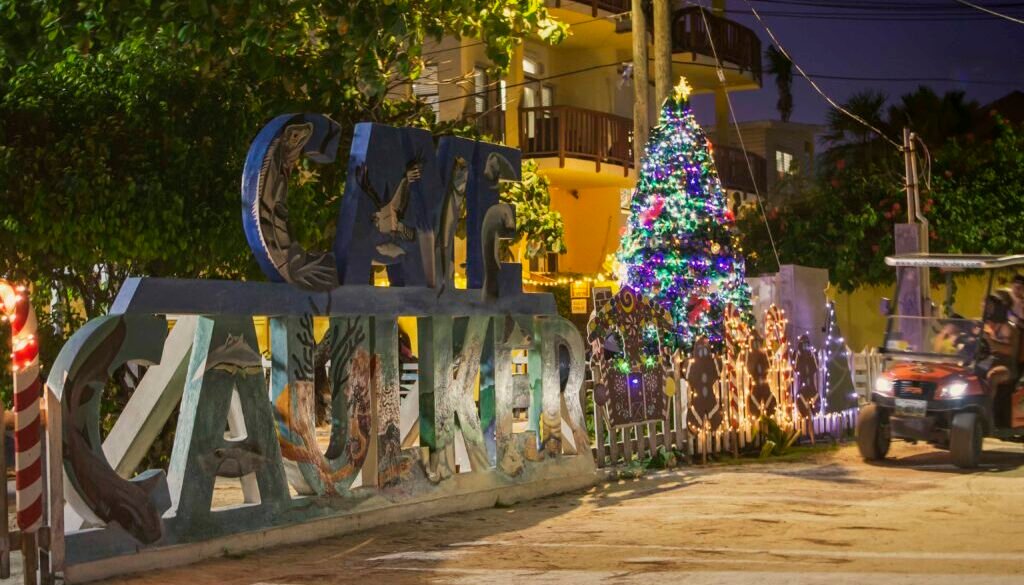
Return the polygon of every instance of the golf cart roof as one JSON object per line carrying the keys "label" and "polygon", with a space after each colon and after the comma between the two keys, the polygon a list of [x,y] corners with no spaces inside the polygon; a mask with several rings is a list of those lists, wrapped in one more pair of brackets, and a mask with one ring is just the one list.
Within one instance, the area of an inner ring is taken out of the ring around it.
{"label": "golf cart roof", "polygon": [[931,267],[949,270],[983,269],[997,269],[1024,265],[1024,255],[1008,255],[1004,256],[994,255],[943,254],[906,254],[886,257],[885,262],[888,266],[899,267]]}

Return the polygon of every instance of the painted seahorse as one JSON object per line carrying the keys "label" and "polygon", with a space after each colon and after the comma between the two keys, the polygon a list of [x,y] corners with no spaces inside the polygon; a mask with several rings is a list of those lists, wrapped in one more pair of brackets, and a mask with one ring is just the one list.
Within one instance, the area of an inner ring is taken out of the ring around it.
{"label": "painted seahorse", "polygon": [[497,299],[499,295],[500,239],[509,239],[515,236],[515,215],[511,206],[505,203],[498,203],[487,210],[481,227],[484,268],[484,277],[482,291],[482,298],[486,301],[492,301]]}

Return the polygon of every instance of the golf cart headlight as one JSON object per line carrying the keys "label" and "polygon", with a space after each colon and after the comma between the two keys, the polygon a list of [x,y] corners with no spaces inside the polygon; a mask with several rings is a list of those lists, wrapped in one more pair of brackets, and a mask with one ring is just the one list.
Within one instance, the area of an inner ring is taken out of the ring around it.
{"label": "golf cart headlight", "polygon": [[884,376],[880,376],[875,380],[874,391],[877,393],[884,396],[893,396],[893,384],[891,380]]}
{"label": "golf cart headlight", "polygon": [[954,399],[963,397],[966,393],[968,386],[967,382],[962,380],[948,383],[942,387],[941,394],[943,398]]}

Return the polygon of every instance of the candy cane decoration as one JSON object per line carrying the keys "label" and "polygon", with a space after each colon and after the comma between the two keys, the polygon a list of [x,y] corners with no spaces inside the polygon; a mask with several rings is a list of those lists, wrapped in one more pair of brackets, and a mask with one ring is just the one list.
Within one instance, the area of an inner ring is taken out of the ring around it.
{"label": "candy cane decoration", "polygon": [[779,404],[779,411],[785,419],[792,419],[793,415],[792,378],[792,366],[790,360],[788,342],[786,331],[787,321],[784,310],[773,304],[766,311],[764,326],[765,332],[765,343],[771,362],[773,373],[772,378],[775,383],[777,399]]}
{"label": "candy cane decoration", "polygon": [[36,334],[37,324],[35,314],[30,304],[25,287],[12,285],[6,281],[0,279],[0,308],[4,320],[10,322],[12,334],[11,342],[12,350],[11,356],[14,394],[13,401],[16,425],[14,442],[15,452],[17,525],[22,532],[33,533],[39,528],[42,518],[42,478],[40,432],[40,401],[42,386]]}
{"label": "candy cane decoration", "polygon": [[726,357],[722,376],[727,380],[727,411],[729,423],[732,430],[739,430],[742,418],[741,407],[746,402],[746,393],[740,382],[740,376],[744,368],[746,350],[749,346],[749,333],[747,325],[743,322],[737,309],[733,304],[727,304],[725,311],[724,320]]}

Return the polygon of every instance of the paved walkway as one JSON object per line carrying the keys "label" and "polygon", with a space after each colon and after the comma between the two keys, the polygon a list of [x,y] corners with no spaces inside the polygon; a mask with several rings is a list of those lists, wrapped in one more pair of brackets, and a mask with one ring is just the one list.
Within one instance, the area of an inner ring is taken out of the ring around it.
{"label": "paved walkway", "polygon": [[110,583],[141,585],[176,583],[192,585],[321,585],[351,583],[507,583],[526,584],[657,583],[755,585],[850,584],[1007,585],[1024,583],[1024,445],[992,442],[981,470],[964,474],[948,464],[948,454],[923,446],[894,444],[895,460],[879,466],[864,465],[850,446],[810,462],[711,467],[656,473],[639,480],[609,482],[587,491],[522,504],[383,527],[371,531],[148,575],[119,579]]}

